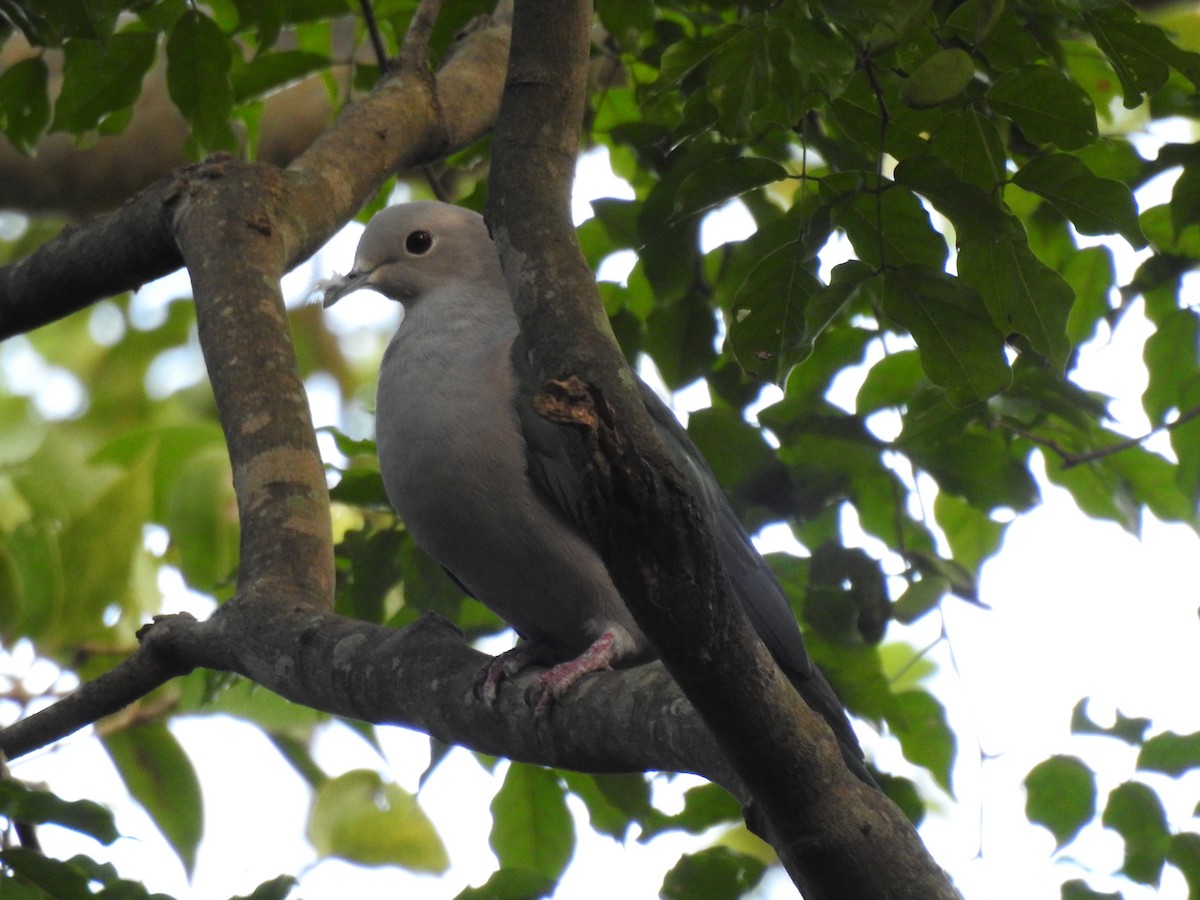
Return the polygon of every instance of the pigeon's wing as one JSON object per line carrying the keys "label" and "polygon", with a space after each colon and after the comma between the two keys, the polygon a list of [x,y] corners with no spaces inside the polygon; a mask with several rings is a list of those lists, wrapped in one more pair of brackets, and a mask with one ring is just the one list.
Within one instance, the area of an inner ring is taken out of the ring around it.
{"label": "pigeon's wing", "polygon": [[[705,511],[707,524],[733,590],[763,642],[809,705],[828,721],[838,739],[848,765],[867,783],[875,784],[863,762],[862,751],[839,699],[820,670],[810,662],[798,625],[784,591],[736,517],[713,472],[675,416],[651,388],[638,379],[639,392],[676,467],[689,479],[692,492]],[[516,387],[514,400],[527,451],[528,469],[531,479],[570,524],[583,531],[579,505],[582,492],[580,478],[568,455],[564,428],[545,420],[534,411],[533,400],[539,388],[521,335],[514,339],[512,354]]]}
{"label": "pigeon's wing", "polygon": [[[707,523],[734,591],[769,650],[784,667],[806,677],[812,669],[795,618],[779,584],[741,526],[708,465],[671,411],[641,379],[637,383],[643,400],[675,465],[689,480],[692,491],[705,510]],[[512,356],[517,387],[515,399],[518,419],[526,444],[529,473],[534,483],[577,528],[581,528],[579,503],[582,491],[579,477],[568,455],[563,428],[543,419],[534,411],[532,401],[539,389],[520,335],[513,342]]]}

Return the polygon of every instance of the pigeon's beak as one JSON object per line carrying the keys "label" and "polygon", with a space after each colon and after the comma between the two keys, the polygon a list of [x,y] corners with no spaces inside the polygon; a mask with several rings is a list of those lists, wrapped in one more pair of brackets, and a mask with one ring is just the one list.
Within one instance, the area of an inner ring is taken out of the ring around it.
{"label": "pigeon's beak", "polygon": [[352,270],[344,276],[336,276],[323,282],[324,292],[322,302],[323,308],[329,308],[344,296],[364,287],[370,287],[370,280],[374,270],[360,271]]}

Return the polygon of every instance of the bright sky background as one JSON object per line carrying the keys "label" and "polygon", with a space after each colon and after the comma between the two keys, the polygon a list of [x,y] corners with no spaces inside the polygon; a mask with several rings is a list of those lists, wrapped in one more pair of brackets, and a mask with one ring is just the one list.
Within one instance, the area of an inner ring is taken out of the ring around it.
{"label": "bright sky background", "polygon": [[[1140,542],[1112,524],[1091,521],[1076,509],[1068,494],[1041,479],[1043,504],[1010,526],[1002,552],[985,566],[980,595],[990,612],[949,598],[942,611],[909,629],[893,624],[887,636],[925,649],[939,668],[934,687],[960,739],[953,800],[921,779],[932,808],[921,834],[967,898],[1057,898],[1059,883],[1078,874],[1071,857],[1107,872],[1120,867],[1121,841],[1114,833],[1091,827],[1059,858],[1049,833],[1026,822],[1021,782],[1031,767],[1052,753],[1075,753],[1100,771],[1100,797],[1133,774],[1134,753],[1111,740],[1070,736],[1070,712],[1081,697],[1091,697],[1091,717],[1106,723],[1116,711],[1154,719],[1153,730],[1200,731],[1200,626],[1195,585],[1196,535],[1185,527],[1163,525],[1148,515]],[[447,843],[453,869],[444,877],[416,876],[395,868],[365,870],[333,860],[318,863],[303,836],[309,789],[256,729],[233,720],[196,719],[172,724],[200,773],[206,807],[205,837],[192,886],[144,813],[130,802],[103,749],[84,733],[12,764],[17,778],[45,783],[62,796],[95,798],[115,809],[124,838],[110,849],[51,827],[41,832],[48,853],[66,856],[79,852],[114,861],[121,873],[181,898],[219,898],[245,892],[279,873],[301,874],[305,900],[387,896],[446,899],[468,884],[481,884],[496,866],[488,848],[489,802],[499,783],[464,751],[454,751],[420,792],[421,802]],[[591,833],[581,804],[575,804],[579,850],[556,897],[590,896],[602,879],[608,895],[651,896],[659,876],[683,850],[703,845],[694,838],[666,835],[649,845],[619,844]],[[1138,306],[1113,336],[1103,334],[1081,354],[1076,382],[1118,398],[1112,409],[1124,431],[1143,435],[1141,347],[1149,331]],[[317,760],[330,775],[361,767],[375,767],[412,792],[429,758],[426,738],[399,728],[380,728],[384,760],[348,729],[331,725],[317,742]],[[287,294],[300,300],[318,279],[349,268],[360,227],[351,226],[314,260],[284,281]],[[364,291],[330,311],[331,327],[352,333],[367,322],[396,321],[397,306]],[[589,215],[588,198],[631,195],[612,175],[601,153],[582,161],[577,189],[576,218]],[[1191,813],[1200,795],[1200,772],[1174,783],[1159,776],[1138,775],[1163,790],[1175,828],[1196,828]],[[34,664],[28,644],[0,657],[0,675],[19,672],[32,690],[44,687],[59,675],[49,664]],[[859,730],[869,756],[883,769],[913,775],[893,742],[864,727]],[[1184,880],[1170,868],[1159,892],[1095,878],[1093,888],[1124,891],[1127,898],[1185,898]],[[734,206],[713,217],[703,236],[709,246],[745,233],[746,216]],[[177,384],[204,376],[198,352],[184,351],[153,376]],[[161,298],[187,293],[186,278],[180,273],[145,289],[138,304],[150,311]],[[339,409],[332,391],[311,384],[316,424],[338,423]],[[164,580],[168,610],[209,610],[169,575]],[[787,879],[776,875],[757,892],[762,898],[795,896]],[[1134,255],[1117,239],[1119,279],[1127,281],[1137,263]],[[1143,208],[1165,201],[1170,186],[1159,181],[1140,195]],[[695,779],[661,779],[658,788],[668,803]],[[834,400],[851,408],[857,383],[838,384]],[[678,401],[682,411],[704,405],[705,393],[689,390]],[[629,264],[614,259],[599,275],[618,281]],[[345,411],[349,430],[367,428],[364,410]],[[71,385],[46,384],[47,404],[71,390]],[[763,539],[774,550],[789,543],[777,528]],[[12,716],[12,707],[0,703],[0,722]],[[927,505],[935,490],[921,481]]]}

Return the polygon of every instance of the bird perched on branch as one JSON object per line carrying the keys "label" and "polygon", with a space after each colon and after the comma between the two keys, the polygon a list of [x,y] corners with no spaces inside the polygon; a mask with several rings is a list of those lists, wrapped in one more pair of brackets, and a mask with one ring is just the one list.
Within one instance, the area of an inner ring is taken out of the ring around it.
{"label": "bird perched on branch", "polygon": [[[575,519],[580,481],[567,456],[565,430],[538,417],[528,401],[540,386],[529,384],[527,358],[497,255],[481,215],[440,202],[417,202],[384,209],[371,220],[361,238],[351,272],[325,283],[324,306],[360,288],[369,288],[401,303],[405,313],[381,363],[377,399],[377,443],[381,472],[388,497],[415,540],[469,592],[511,625],[524,641],[481,672],[481,692],[493,698],[501,680],[532,663],[551,666],[536,679],[543,709],[586,673],[650,660],[657,654],[624,605],[601,558]],[[682,427],[658,397],[639,381],[643,401],[702,509],[733,591],[768,649],[808,703],[829,722],[853,771],[873,785],[840,700],[806,653],[801,634],[782,589],[736,519],[713,474]]]}

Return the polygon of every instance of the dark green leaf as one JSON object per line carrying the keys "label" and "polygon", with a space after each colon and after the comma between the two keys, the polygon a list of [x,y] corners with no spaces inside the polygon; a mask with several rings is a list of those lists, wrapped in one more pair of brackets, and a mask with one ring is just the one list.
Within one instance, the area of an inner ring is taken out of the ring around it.
{"label": "dark green leaf", "polygon": [[685,217],[711,210],[744,193],[788,177],[787,171],[779,164],[771,160],[759,157],[745,157],[733,160],[722,161],[690,173],[679,185],[676,196],[676,215]]}
{"label": "dark green leaf", "polygon": [[150,723],[115,732],[102,738],[103,745],[115,764],[132,796],[142,805],[179,857],[188,873],[194,869],[196,851],[203,832],[203,807],[200,786],[193,766],[182,747],[164,724]]}
{"label": "dark green leaf", "polygon": [[1073,879],[1063,883],[1061,890],[1061,900],[1125,900],[1120,892],[1110,893],[1103,893],[1092,890],[1083,880]]}
{"label": "dark green leaf", "polygon": [[286,900],[298,883],[296,877],[289,875],[280,875],[273,879],[263,882],[248,895],[232,898],[232,900]]}
{"label": "dark green leaf", "polygon": [[1161,772],[1176,777],[1188,771],[1200,767],[1200,732],[1187,735],[1180,735],[1170,731],[1151,738],[1143,744],[1138,757],[1138,769]]}
{"label": "dark green leaf", "polygon": [[14,147],[26,154],[31,154],[50,120],[50,106],[47,89],[48,70],[42,57],[32,57],[11,65],[0,77],[0,120],[5,134]]}
{"label": "dark green leaf", "polygon": [[972,108],[950,114],[930,137],[930,151],[948,165],[959,180],[976,186],[985,192],[992,192],[1006,177],[1006,154],[1002,139],[994,122]]}
{"label": "dark green leaf", "polygon": [[1120,78],[1127,109],[1140,105],[1142,92],[1155,93],[1166,83],[1169,65],[1175,68],[1200,89],[1200,55],[1182,50],[1173,44],[1160,27],[1138,22],[1136,12],[1122,3],[1108,8],[1090,10],[1083,17],[1098,45],[1108,58]]}
{"label": "dark green leaf", "polygon": [[666,875],[660,893],[665,900],[737,900],[758,884],[766,868],[760,860],[719,845],[693,854],[684,855]]}
{"label": "dark green leaf", "polygon": [[138,97],[143,78],[154,60],[156,44],[154,35],[141,32],[124,32],[113,36],[104,46],[86,40],[72,39],[65,43],[63,89],[56,102],[52,130],[81,134],[97,127],[104,117],[130,107]]}
{"label": "dark green leaf", "polygon": [[1200,165],[1191,165],[1184,167],[1172,190],[1172,195],[1170,203],[1171,220],[1177,237],[1188,226],[1200,223]]}
{"label": "dark green leaf", "polygon": [[331,61],[323,55],[302,51],[281,51],[261,55],[233,72],[230,79],[235,103],[243,103],[262,96],[273,90],[328,66]]}
{"label": "dark green leaf", "polygon": [[1006,74],[993,84],[987,95],[989,103],[998,112],[1013,119],[1030,139],[1038,143],[1052,143],[1065,150],[1077,149],[1094,140],[1098,133],[1095,112],[1091,99],[1084,91],[1056,69],[1039,65],[1027,65]]}
{"label": "dark green leaf", "polygon": [[1167,859],[1183,873],[1188,886],[1189,898],[1200,896],[1200,834],[1193,832],[1183,832],[1173,836]]}
{"label": "dark green leaf", "polygon": [[57,34],[69,38],[80,38],[104,44],[112,34],[120,13],[126,4],[121,0],[41,0],[37,4],[39,10],[51,24]]}
{"label": "dark green leaf", "polygon": [[1071,221],[1080,233],[1090,235],[1121,233],[1134,249],[1140,249],[1147,244],[1139,226],[1137,206],[1129,188],[1119,182],[1096,177],[1080,160],[1068,154],[1052,153],[1030,159],[1013,177],[1016,184],[1046,199]]}
{"label": "dark green leaf", "polygon": [[1003,207],[995,193],[986,193],[979,187],[958,177],[944,159],[930,154],[919,154],[905,159],[896,168],[896,179],[924,197],[954,224],[959,244],[970,241],[992,239],[999,235],[1023,237],[1023,231],[1016,218]]}
{"label": "dark green leaf", "polygon": [[1158,797],[1150,788],[1137,782],[1125,782],[1110,793],[1102,818],[1103,824],[1119,833],[1125,842],[1125,855],[1122,872],[1133,881],[1149,885],[1158,885],[1164,863],[1171,846],[1171,839],[1164,810]]}
{"label": "dark green leaf", "polygon": [[218,149],[231,150],[236,148],[236,140],[229,126],[234,100],[229,71],[233,60],[229,40],[213,20],[194,8],[184,14],[175,24],[166,45],[167,59],[167,84],[171,98],[192,127],[193,137],[202,149],[209,151]]}
{"label": "dark green leaf", "polygon": [[48,791],[29,788],[15,780],[0,780],[0,815],[10,820],[36,824],[53,823],[87,835],[106,845],[110,844],[119,837],[111,811],[89,800],[65,801]]}
{"label": "dark green leaf", "polygon": [[986,399],[1009,385],[1011,374],[1004,352],[1004,337],[993,325],[979,295],[950,276],[912,266],[888,272],[885,276],[883,309],[888,316],[909,330],[917,342],[923,367],[930,380],[947,388],[951,402],[961,405]]}
{"label": "dark green leaf", "polygon": [[994,241],[964,243],[960,248],[958,263],[960,279],[982,296],[994,323],[1005,333],[1017,332],[1026,336],[1035,350],[1046,358],[1058,373],[1064,372],[1070,348],[1065,329],[1074,297],[1070,286],[1061,275],[1041,262],[1024,243],[1013,238],[1002,238]]}
{"label": "dark green leaf", "polygon": [[575,846],[574,823],[566,806],[564,789],[553,771],[535,766],[513,762],[490,807],[493,817],[490,844],[502,867],[533,870],[554,881],[560,878],[574,852]]}
{"label": "dark green leaf", "polygon": [[455,896],[455,900],[539,900],[550,896],[555,892],[556,881],[539,872],[529,869],[501,868],[492,875],[485,884],[477,887],[468,887]]}
{"label": "dark green leaf", "polygon": [[1030,771],[1024,782],[1027,794],[1026,803],[1026,815],[1030,822],[1044,826],[1054,835],[1058,849],[1075,838],[1083,827],[1095,816],[1097,794],[1094,772],[1081,760],[1073,756],[1058,755],[1041,762]]}
{"label": "dark green leaf", "polygon": [[597,832],[619,840],[625,840],[633,826],[647,819],[656,812],[651,803],[651,785],[643,774],[587,774],[564,771],[560,774],[571,792],[582,799],[587,807],[591,826]]}
{"label": "dark green leaf", "polygon": [[739,821],[743,815],[740,805],[726,790],[714,784],[707,784],[686,790],[684,798],[684,808],[680,813],[669,816],[656,812],[649,819],[638,838],[639,842],[645,843],[664,831],[682,830],[690,834],[699,834],[719,824]]}
{"label": "dark green leaf", "polygon": [[763,256],[734,298],[729,327],[731,347],[739,363],[746,372],[765,381],[782,381],[797,361],[805,326],[805,311],[809,300],[821,290],[822,284],[808,268],[809,262],[799,242],[792,241]]}
{"label": "dark green leaf", "polygon": [[874,268],[895,267],[918,264],[939,270],[943,268],[949,254],[945,238],[933,229],[927,212],[916,195],[903,186],[889,185],[879,192],[863,190],[854,195],[850,202],[837,206],[832,215],[833,224],[844,229],[860,260]]}

